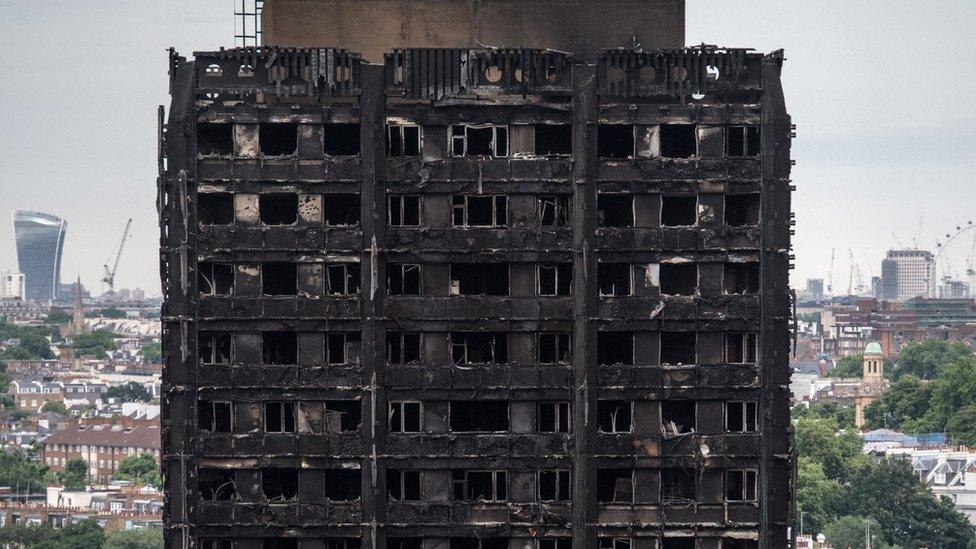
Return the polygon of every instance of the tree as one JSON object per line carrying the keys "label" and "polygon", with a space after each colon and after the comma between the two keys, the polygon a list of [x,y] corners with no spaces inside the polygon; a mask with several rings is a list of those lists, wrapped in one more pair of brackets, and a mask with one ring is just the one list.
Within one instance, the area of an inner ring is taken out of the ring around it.
{"label": "tree", "polygon": [[102,549],[162,549],[164,545],[163,535],[159,529],[153,528],[137,528],[135,529],[118,531],[107,535],[105,542],[102,546]]}
{"label": "tree", "polygon": [[88,549],[101,548],[105,540],[105,535],[103,530],[93,519],[87,519],[79,522],[70,524],[61,529],[57,546],[58,549]]}
{"label": "tree", "polygon": [[145,485],[160,486],[161,482],[159,468],[152,454],[143,452],[139,454],[127,456],[120,463],[114,476],[115,480],[129,481],[136,484]]}
{"label": "tree", "polygon": [[104,330],[96,330],[91,332],[77,335],[73,338],[72,346],[75,350],[77,355],[82,356],[92,356],[96,358],[103,358],[107,357],[106,351],[115,350],[114,334]]}
{"label": "tree", "polygon": [[973,351],[961,342],[949,342],[938,339],[931,339],[907,345],[902,349],[895,364],[893,374],[896,379],[902,375],[909,374],[925,380],[932,380],[938,377],[943,367],[958,360],[973,356]]}
{"label": "tree", "polygon": [[44,322],[51,324],[66,324],[72,322],[72,316],[62,309],[57,309],[51,311],[46,317]]}
{"label": "tree", "polygon": [[976,447],[976,405],[969,405],[960,409],[951,416],[946,425],[946,432],[950,440],[956,444],[972,447]]}
{"label": "tree", "polygon": [[113,398],[123,402],[148,402],[152,400],[152,395],[148,389],[143,385],[132,381],[111,387],[103,393],[102,398],[105,402]]}
{"label": "tree", "polygon": [[9,546],[7,545],[30,547],[36,547],[44,542],[56,540],[58,537],[58,533],[50,524],[44,523],[35,525],[23,522],[14,524],[10,524],[0,528],[0,545]]}
{"label": "tree", "polygon": [[844,488],[835,480],[827,478],[821,465],[801,455],[798,459],[797,472],[797,505],[798,511],[802,516],[802,521],[804,532],[820,532],[832,520],[837,516],[839,507],[844,496]]}
{"label": "tree", "polygon": [[39,330],[33,329],[23,329],[16,335],[11,337],[21,340],[17,347],[10,347],[3,351],[3,357],[15,360],[46,360],[54,358],[53,352],[47,339]]}
{"label": "tree", "polygon": [[941,368],[939,377],[934,383],[928,409],[923,417],[925,427],[933,431],[944,431],[949,420],[958,410],[970,405],[976,404],[976,356],[970,354],[951,363]]}
{"label": "tree", "polygon": [[803,456],[820,465],[828,478],[843,481],[846,477],[846,473],[850,465],[866,458],[861,453],[863,442],[854,430],[840,432],[836,421],[832,419],[800,419],[795,421],[795,443],[798,455]]}
{"label": "tree", "polygon": [[858,516],[845,516],[837,519],[824,528],[823,532],[827,539],[833,547],[840,548],[862,549],[866,547],[865,538],[866,522],[868,526],[872,540],[872,548],[885,549],[890,547],[884,540],[884,535],[880,525],[875,519]]}
{"label": "tree", "polygon": [[793,419],[806,418],[826,419],[830,418],[836,420],[840,429],[851,429],[855,428],[855,415],[854,408],[850,406],[846,406],[833,402],[823,401],[807,406],[799,405],[794,407],[791,411]]}
{"label": "tree", "polygon": [[115,307],[109,307],[98,311],[93,311],[92,314],[93,317],[97,317],[113,319],[125,318],[127,313]]}
{"label": "tree", "polygon": [[47,485],[44,478],[48,469],[42,462],[33,460],[19,452],[0,452],[0,486],[8,486],[22,492],[43,493]]}
{"label": "tree", "polygon": [[52,412],[57,413],[63,415],[68,415],[69,411],[63,402],[57,401],[47,401],[41,408],[41,412]]}
{"label": "tree", "polygon": [[89,465],[83,459],[77,458],[73,458],[68,460],[63,471],[59,475],[60,480],[68,490],[79,490],[84,489],[88,480]]}
{"label": "tree", "polygon": [[162,359],[161,344],[158,342],[145,345],[140,348],[140,353],[143,359],[148,363],[159,363]]}
{"label": "tree", "polygon": [[863,355],[842,356],[838,361],[836,365],[828,374],[829,377],[836,378],[858,378],[862,377],[863,371]]}
{"label": "tree", "polygon": [[888,428],[893,429],[901,429],[905,420],[915,420],[923,416],[929,407],[933,385],[911,375],[904,375],[894,382],[886,392],[876,399],[866,408],[864,413],[867,424],[870,429]]}

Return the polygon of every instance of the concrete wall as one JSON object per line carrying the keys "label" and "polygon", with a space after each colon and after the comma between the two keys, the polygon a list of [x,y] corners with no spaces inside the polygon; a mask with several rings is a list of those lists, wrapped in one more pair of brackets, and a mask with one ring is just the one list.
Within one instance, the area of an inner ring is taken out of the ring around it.
{"label": "concrete wall", "polygon": [[602,49],[610,47],[632,47],[635,38],[644,48],[678,48],[684,46],[684,0],[569,0],[557,1],[523,0],[265,0],[262,18],[263,44],[270,45],[305,47],[338,47],[361,53],[369,62],[380,63],[384,53],[398,47],[478,47],[485,46],[557,49],[572,52],[584,60],[593,61]]}

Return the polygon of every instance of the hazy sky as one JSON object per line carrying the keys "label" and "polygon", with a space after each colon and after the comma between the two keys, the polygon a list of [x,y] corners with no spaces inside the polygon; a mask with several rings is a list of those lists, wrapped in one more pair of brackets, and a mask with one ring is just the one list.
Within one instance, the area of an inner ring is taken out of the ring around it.
{"label": "hazy sky", "polygon": [[[825,276],[832,247],[837,249],[835,288],[847,288],[849,250],[853,251],[865,278],[879,274],[880,260],[897,236],[906,247],[914,238],[920,213],[925,213],[920,245],[932,246],[938,236],[976,217],[976,195],[971,166],[976,158],[976,107],[970,89],[976,82],[969,57],[976,2],[966,0],[920,3],[894,0],[832,1],[687,0],[687,42],[749,47],[762,51],[785,48],[784,84],[789,109],[797,125],[794,209],[797,216],[795,285],[810,277]],[[103,265],[117,244],[127,216],[135,220],[117,277],[117,287],[140,286],[158,292],[155,196],[156,106],[167,103],[166,47],[173,45],[182,53],[233,45],[233,0],[166,0],[58,1],[0,0],[0,44],[6,61],[0,94],[0,225],[0,271],[17,267],[9,213],[15,209],[36,209],[62,216],[69,222],[61,275],[66,282],[78,274],[97,294]]]}

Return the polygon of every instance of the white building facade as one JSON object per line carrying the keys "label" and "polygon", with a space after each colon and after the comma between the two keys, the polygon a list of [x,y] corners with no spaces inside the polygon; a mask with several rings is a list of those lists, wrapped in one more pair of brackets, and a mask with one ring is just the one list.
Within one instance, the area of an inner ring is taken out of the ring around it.
{"label": "white building facade", "polygon": [[935,297],[935,286],[934,257],[931,252],[924,250],[913,250],[889,250],[886,257],[882,262],[881,299],[902,301],[917,297]]}
{"label": "white building facade", "polygon": [[25,274],[18,272],[11,272],[9,271],[3,274],[2,283],[0,286],[0,297],[12,299],[23,299],[24,295],[25,281]]}

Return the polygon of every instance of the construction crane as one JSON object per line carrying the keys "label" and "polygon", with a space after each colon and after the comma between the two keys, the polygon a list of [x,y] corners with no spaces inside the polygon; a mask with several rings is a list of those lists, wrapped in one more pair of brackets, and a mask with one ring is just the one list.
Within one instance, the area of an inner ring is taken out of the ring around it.
{"label": "construction crane", "polygon": [[[849,249],[850,272],[849,276],[848,295],[862,295],[866,288],[864,285],[863,278],[861,270],[856,261],[853,251]],[[856,286],[854,286],[854,282],[856,282]],[[854,293],[855,289],[857,293]]]}
{"label": "construction crane", "polygon": [[828,275],[827,291],[828,295],[833,296],[833,274],[834,270],[835,250],[836,249],[832,248],[830,261]]}
{"label": "construction crane", "polygon": [[[116,274],[127,237],[128,237],[132,221],[131,217],[126,222],[122,237],[117,248],[114,253],[114,262],[111,255],[104,265],[104,275],[102,279],[103,283],[107,284],[108,288],[108,293],[114,294],[114,283]],[[112,268],[108,268],[111,262]]]}

